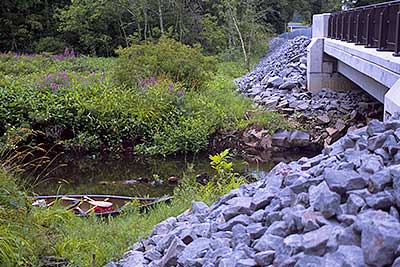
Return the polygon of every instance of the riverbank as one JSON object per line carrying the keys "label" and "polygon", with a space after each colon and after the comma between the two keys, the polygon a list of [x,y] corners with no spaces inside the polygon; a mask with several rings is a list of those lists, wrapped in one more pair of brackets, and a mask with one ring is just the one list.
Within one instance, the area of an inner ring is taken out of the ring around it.
{"label": "riverbank", "polygon": [[[251,125],[259,125],[273,132],[280,128],[291,128],[289,124],[278,114],[258,110],[258,116],[246,117],[246,112],[253,109],[252,102],[236,93],[232,80],[246,72],[235,62],[213,62],[212,68],[208,68],[210,59],[202,55],[199,49],[187,47],[176,42],[168,45],[175,46],[182,54],[189,53],[194,55],[192,59],[185,58],[185,62],[164,62],[162,58],[157,64],[168,67],[167,73],[142,74],[146,77],[137,81],[125,80],[124,68],[117,66],[129,64],[129,56],[118,58],[65,57],[61,60],[39,55],[22,55],[0,54],[0,133],[2,143],[19,138],[22,145],[31,145],[44,144],[46,148],[51,148],[57,152],[70,152],[80,155],[95,153],[105,154],[114,153],[154,156],[165,156],[197,153],[206,151],[212,134],[219,130],[234,129],[244,129]],[[179,72],[192,65],[194,60],[198,61],[198,74],[190,78],[192,82],[187,83]],[[135,46],[135,50],[148,49],[161,49],[165,40],[151,45]],[[176,58],[171,50],[163,52],[166,57],[170,56]],[[151,64],[149,59],[142,58],[141,64]],[[177,74],[181,80],[173,80]],[[160,69],[149,65],[148,68]]]}
{"label": "riverbank", "polygon": [[371,121],[367,127],[352,131],[338,141],[325,149],[322,154],[310,159],[306,158],[287,164],[282,163],[275,167],[263,180],[256,183],[244,185],[224,196],[209,206],[201,202],[192,202],[191,208],[175,218],[170,218],[154,227],[149,237],[132,246],[132,250],[127,252],[119,262],[109,263],[107,267],[124,266],[266,266],[271,264],[282,266],[294,266],[312,262],[320,266],[395,266],[399,265],[398,245],[400,241],[399,201],[400,197],[399,166],[400,121],[397,115],[385,123],[375,120]]}
{"label": "riverbank", "polygon": [[7,266],[21,265],[26,266],[51,266],[55,264],[59,266],[100,266],[106,263],[111,259],[119,258],[129,245],[150,232],[153,226],[169,217],[178,215],[190,206],[191,198],[200,199],[207,203],[212,203],[217,197],[226,193],[244,183],[245,179],[236,175],[232,170],[222,167],[230,161],[224,156],[220,167],[218,163],[213,165],[217,169],[224,168],[223,176],[215,175],[207,186],[202,185],[196,181],[196,174],[188,168],[179,183],[173,190],[174,199],[171,204],[160,204],[145,213],[141,213],[134,203],[129,207],[118,217],[101,219],[93,216],[87,218],[75,217],[64,209],[56,205],[50,208],[33,207],[23,187],[18,186],[18,181],[15,176],[1,168],[0,177],[0,235],[3,239],[0,243],[0,255],[1,263]]}

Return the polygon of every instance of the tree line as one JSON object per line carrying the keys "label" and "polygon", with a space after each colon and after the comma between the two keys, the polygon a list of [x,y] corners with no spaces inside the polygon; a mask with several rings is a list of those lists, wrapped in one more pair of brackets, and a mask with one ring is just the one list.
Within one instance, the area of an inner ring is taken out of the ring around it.
{"label": "tree line", "polygon": [[[267,35],[284,32],[287,24],[295,16],[300,17],[302,22],[309,23],[313,14],[340,9],[343,3],[339,0],[186,0],[29,0],[2,0],[0,4],[0,51],[5,52],[9,51],[29,53],[38,52],[60,53],[67,47],[75,49],[78,53],[103,56],[113,56],[116,48],[120,46],[124,47],[144,41],[157,39],[164,34],[183,43],[191,45],[200,44],[207,53],[214,54],[237,49],[249,52],[255,43]],[[360,4],[370,3],[374,1],[360,0]],[[346,1],[350,5],[354,5],[353,1]]]}

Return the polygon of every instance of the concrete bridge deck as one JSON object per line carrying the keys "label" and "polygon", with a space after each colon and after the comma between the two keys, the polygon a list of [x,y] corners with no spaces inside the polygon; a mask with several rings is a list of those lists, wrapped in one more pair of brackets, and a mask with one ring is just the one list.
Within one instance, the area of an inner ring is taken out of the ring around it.
{"label": "concrete bridge deck", "polygon": [[308,84],[308,88],[311,92],[315,93],[326,87],[336,89],[350,89],[355,87],[354,83],[359,86],[385,105],[385,114],[392,114],[397,111],[400,111],[400,57],[393,56],[393,52],[386,52],[378,51],[374,48],[369,48],[351,43],[334,39],[328,38],[328,22],[330,14],[320,14],[313,17],[313,39],[308,48],[308,68],[307,72]]}

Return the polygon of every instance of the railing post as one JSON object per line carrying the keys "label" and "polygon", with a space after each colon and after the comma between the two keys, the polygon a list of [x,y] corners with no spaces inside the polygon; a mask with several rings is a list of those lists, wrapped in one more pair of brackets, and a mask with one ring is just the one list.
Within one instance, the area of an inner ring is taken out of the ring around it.
{"label": "railing post", "polygon": [[340,15],[339,13],[336,17],[336,32],[335,39],[339,39],[340,31],[340,26],[339,28],[340,24],[339,23],[340,19]]}
{"label": "railing post", "polygon": [[341,15],[341,32],[339,40],[340,38],[340,40],[344,40],[345,30],[345,15],[343,12]]}
{"label": "railing post", "polygon": [[387,15],[386,17],[388,7],[385,7],[379,15],[379,23],[378,42],[378,51],[384,51],[386,48],[387,40]]}
{"label": "railing post", "polygon": [[352,31],[352,26],[353,22],[352,24],[353,13],[354,12],[350,11],[348,17],[348,22],[347,37],[346,41],[348,42],[352,42],[352,35],[351,37]]}
{"label": "railing post", "polygon": [[330,16],[328,22],[328,38],[332,38],[332,16]]}
{"label": "railing post", "polygon": [[395,45],[395,50],[393,54],[395,56],[400,56],[400,11],[397,12],[396,26],[396,30]]}
{"label": "railing post", "polygon": [[373,19],[371,14],[373,11],[373,9],[372,9],[367,13],[366,26],[366,47],[371,47],[372,45],[372,36],[371,31],[373,24],[372,26],[372,21]]}
{"label": "railing post", "polygon": [[360,44],[362,43],[361,36],[361,31],[360,27],[361,21],[361,14],[362,10],[361,12],[357,14],[356,21],[356,37],[355,42],[356,44]]}

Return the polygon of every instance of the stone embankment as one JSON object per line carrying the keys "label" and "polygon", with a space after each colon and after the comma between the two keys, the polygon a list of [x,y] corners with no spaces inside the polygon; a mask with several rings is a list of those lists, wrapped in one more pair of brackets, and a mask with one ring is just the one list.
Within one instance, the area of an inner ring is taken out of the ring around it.
{"label": "stone embankment", "polygon": [[226,195],[210,206],[203,203],[193,202],[191,208],[176,218],[169,218],[155,227],[148,238],[134,245],[131,251],[127,252],[121,261],[108,264],[108,267],[115,266],[127,267],[158,266],[248,267],[253,266],[319,266],[324,267],[360,266],[400,266],[400,224],[399,219],[400,195],[400,115],[384,123],[374,119],[366,127],[352,131],[332,145],[325,148],[323,153],[313,158],[304,158],[288,164],[282,163],[278,165],[259,182],[242,186]]}
{"label": "stone embankment", "polygon": [[[313,95],[306,90],[307,78],[306,74],[307,68],[307,47],[311,40],[306,37],[297,37],[282,43],[281,39],[277,38],[278,46],[271,42],[274,48],[253,70],[245,76],[236,80],[240,92],[254,99],[257,104],[264,109],[277,111],[285,115],[289,120],[298,125],[306,132],[310,134],[310,143],[330,144],[337,140],[346,133],[347,129],[351,127],[361,128],[372,118],[381,118],[383,110],[382,104],[375,100],[366,93],[356,87],[350,91],[338,91],[324,88],[320,93]],[[271,140],[285,138],[285,142],[280,144],[285,148],[297,145],[290,142],[292,133],[280,132]]]}

